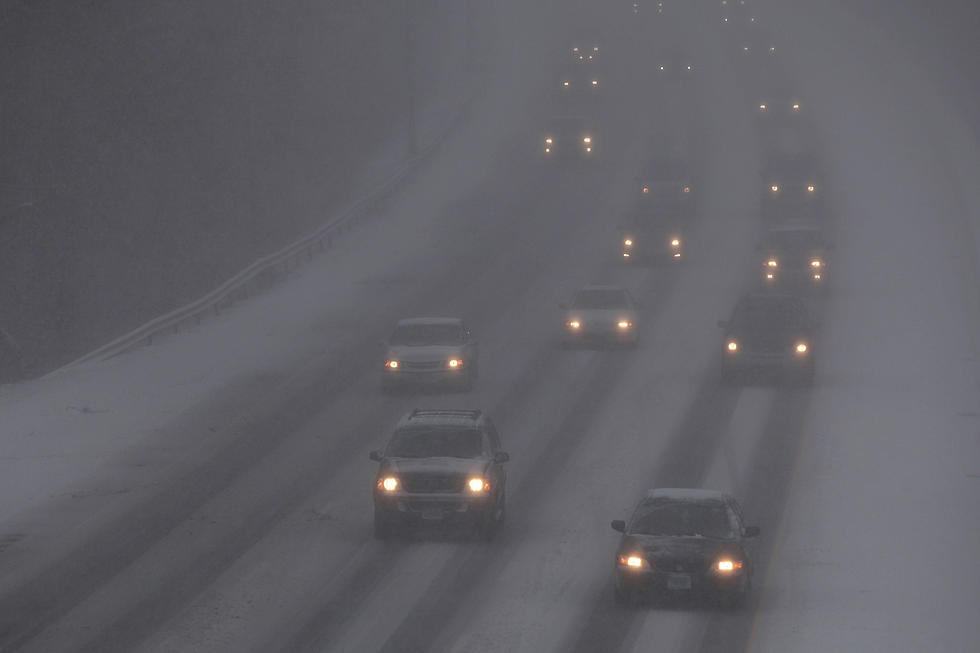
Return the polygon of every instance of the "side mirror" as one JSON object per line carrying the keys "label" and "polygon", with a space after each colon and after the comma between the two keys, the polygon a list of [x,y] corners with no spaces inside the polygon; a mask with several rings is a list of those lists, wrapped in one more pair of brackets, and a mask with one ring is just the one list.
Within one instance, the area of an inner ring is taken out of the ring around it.
{"label": "side mirror", "polygon": [[718,328],[720,328],[724,329],[728,327],[728,321],[724,320],[719,320],[717,323]]}
{"label": "side mirror", "polygon": [[510,459],[508,452],[497,452],[494,457],[494,462],[500,464],[508,462]]}
{"label": "side mirror", "polygon": [[612,520],[611,525],[612,529],[618,532],[625,533],[626,529],[626,522],[623,520]]}
{"label": "side mirror", "polygon": [[373,461],[380,462],[383,458],[381,450],[374,450],[369,453],[369,459]]}
{"label": "side mirror", "polygon": [[748,538],[752,538],[757,537],[760,533],[760,528],[757,526],[746,526],[744,532],[744,537]]}

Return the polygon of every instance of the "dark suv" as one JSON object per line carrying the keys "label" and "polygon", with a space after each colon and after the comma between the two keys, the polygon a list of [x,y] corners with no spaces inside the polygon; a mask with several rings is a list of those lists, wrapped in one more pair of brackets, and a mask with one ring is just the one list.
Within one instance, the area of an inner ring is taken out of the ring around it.
{"label": "dark suv", "polygon": [[491,419],[479,410],[435,409],[431,410],[415,409],[400,420],[385,449],[371,452],[370,459],[380,462],[374,490],[374,534],[381,539],[389,538],[399,527],[415,524],[461,524],[474,526],[482,537],[490,540],[504,520],[506,507],[505,491],[506,477],[504,466],[510,456],[502,450],[498,433]]}

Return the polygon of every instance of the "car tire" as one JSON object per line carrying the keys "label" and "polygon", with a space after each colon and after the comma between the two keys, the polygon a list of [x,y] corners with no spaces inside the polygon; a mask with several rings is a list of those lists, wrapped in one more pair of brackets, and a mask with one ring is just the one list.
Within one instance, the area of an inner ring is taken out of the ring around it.
{"label": "car tire", "polygon": [[506,499],[505,495],[501,495],[496,504],[492,510],[488,510],[480,518],[478,524],[478,535],[485,541],[490,541],[494,539],[498,532],[504,521],[506,510]]}
{"label": "car tire", "polygon": [[389,540],[395,533],[395,528],[389,519],[385,517],[381,511],[375,510],[374,515],[373,534],[375,539],[382,540]]}
{"label": "car tire", "polygon": [[632,608],[636,606],[638,602],[638,598],[636,592],[632,590],[627,590],[620,587],[618,583],[614,583],[613,593],[614,597],[614,601],[616,605],[625,608]]}

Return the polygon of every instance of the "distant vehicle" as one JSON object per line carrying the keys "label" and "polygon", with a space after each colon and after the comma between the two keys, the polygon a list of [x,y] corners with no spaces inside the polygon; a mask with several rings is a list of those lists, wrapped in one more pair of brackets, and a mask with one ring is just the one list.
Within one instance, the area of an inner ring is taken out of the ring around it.
{"label": "distant vehicle", "polygon": [[636,302],[625,288],[608,285],[588,285],[576,292],[569,303],[559,305],[564,311],[562,326],[563,342],[566,346],[588,342],[615,343],[634,345],[638,338],[638,312]]}
{"label": "distant vehicle", "polygon": [[579,42],[571,47],[571,56],[573,61],[584,64],[597,63],[599,60],[599,47],[597,43],[583,39]]}
{"label": "distant vehicle", "polygon": [[809,223],[792,223],[769,229],[759,247],[762,255],[762,279],[766,286],[798,290],[822,288],[826,286],[828,279],[827,251],[829,247],[819,227]]}
{"label": "distant vehicle", "polygon": [[594,133],[589,127],[585,117],[577,116],[556,116],[551,118],[543,139],[543,152],[547,159],[575,159],[584,160],[593,158],[595,154],[597,145]]}
{"label": "distant vehicle", "polygon": [[660,50],[654,58],[655,72],[659,78],[665,79],[680,80],[690,79],[694,72],[694,63],[692,59],[689,55],[678,49],[672,49],[666,48]]}
{"label": "distant vehicle", "polygon": [[733,382],[752,372],[766,372],[779,375],[786,375],[806,383],[812,382],[815,370],[810,318],[804,305],[800,299],[792,295],[769,293],[754,293],[741,297],[728,321],[719,321],[719,326],[725,330],[723,345],[722,375],[724,380]]}
{"label": "distant vehicle", "polygon": [[619,248],[622,261],[630,264],[641,263],[678,262],[683,259],[684,244],[682,230],[678,224],[681,220],[663,218],[644,213],[637,213],[621,230]]}
{"label": "distant vehicle", "polygon": [[748,541],[759,534],[758,527],[746,526],[739,505],[730,495],[716,491],[696,489],[653,489],[639,503],[629,521],[616,520],[611,523],[613,530],[623,533],[614,561],[614,595],[619,604],[632,604],[641,599],[684,595],[711,598],[733,607],[742,603],[750,590],[753,570]]}
{"label": "distant vehicle", "polygon": [[371,452],[370,459],[379,463],[374,492],[374,535],[381,540],[395,535],[400,529],[414,525],[458,525],[474,527],[483,538],[491,539],[504,521],[506,510],[506,475],[504,466],[510,456],[502,450],[499,435],[491,419],[480,410],[429,410],[415,409],[400,420],[385,449]]}
{"label": "distant vehicle", "polygon": [[478,376],[478,346],[469,329],[461,319],[449,317],[422,317],[399,320],[385,345],[385,353],[382,374],[382,389],[388,391],[400,386],[425,386],[446,385],[469,390]]}
{"label": "distant vehicle", "polygon": [[558,75],[558,96],[566,107],[573,108],[579,103],[586,103],[590,104],[599,96],[602,86],[598,70],[594,68],[575,65],[566,68]]}
{"label": "distant vehicle", "polygon": [[816,155],[807,154],[773,155],[767,156],[762,173],[764,187],[762,191],[761,209],[764,217],[769,220],[778,220],[800,215],[817,217],[823,213],[823,190],[821,182],[823,177]]}
{"label": "distant vehicle", "polygon": [[758,117],[764,127],[769,127],[801,124],[804,113],[804,107],[802,101],[797,94],[788,88],[775,87],[761,93],[756,108]]}
{"label": "distant vehicle", "polygon": [[678,154],[665,154],[649,159],[635,179],[638,187],[638,210],[642,213],[650,213],[660,215],[667,214],[680,217],[687,217],[693,213],[695,192],[694,181],[686,159]]}

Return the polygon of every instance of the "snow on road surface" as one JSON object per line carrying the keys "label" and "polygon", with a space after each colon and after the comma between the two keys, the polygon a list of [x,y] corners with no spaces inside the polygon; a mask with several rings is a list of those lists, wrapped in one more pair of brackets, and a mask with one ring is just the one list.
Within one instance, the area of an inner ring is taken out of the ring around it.
{"label": "snow on road surface", "polygon": [[[749,104],[738,90],[711,7],[667,17],[701,55],[697,84],[663,98],[661,87],[619,92],[633,104],[608,108],[603,152],[616,152],[594,168],[551,172],[531,163],[540,86],[549,72],[528,67],[564,48],[564,32],[548,2],[529,15],[521,2],[505,5],[517,22],[484,101],[409,188],[288,283],[186,333],[118,358],[1,391],[3,456],[0,468],[0,607],[23,609],[19,621],[0,616],[0,647],[15,639],[26,650],[266,651],[271,650],[704,650],[975,650],[980,647],[980,569],[972,559],[980,548],[980,417],[977,348],[978,149],[915,63],[903,60],[901,45],[849,22],[842,8],[796,1],[759,3],[757,19],[774,27],[822,137],[836,212],[833,284],[822,314],[817,382],[813,389],[725,388],[718,383],[719,320],[754,274],[758,155]],[[417,404],[485,407],[496,420],[511,454],[507,527],[492,544],[437,537],[378,543],[370,535],[372,467],[365,453],[382,444],[398,415]],[[742,500],[750,522],[763,525],[753,602],[732,615],[704,608],[643,608],[627,613],[612,608],[611,560],[617,540],[608,520],[626,516],[644,489],[661,482],[729,490]],[[703,195],[683,266],[623,270],[613,262],[616,218],[628,208],[632,174],[652,145],[675,140],[703,156]],[[378,392],[374,343],[400,312],[457,312],[473,319],[485,359],[473,394],[385,397]],[[556,304],[578,285],[597,280],[624,282],[645,305],[641,347],[632,351],[563,351],[554,346]],[[609,83],[643,76],[642,55],[664,31],[620,33],[625,24],[611,20],[596,27],[616,36],[602,54],[613,62],[616,46],[636,59]],[[92,543],[104,545],[119,561],[101,558]]]}

